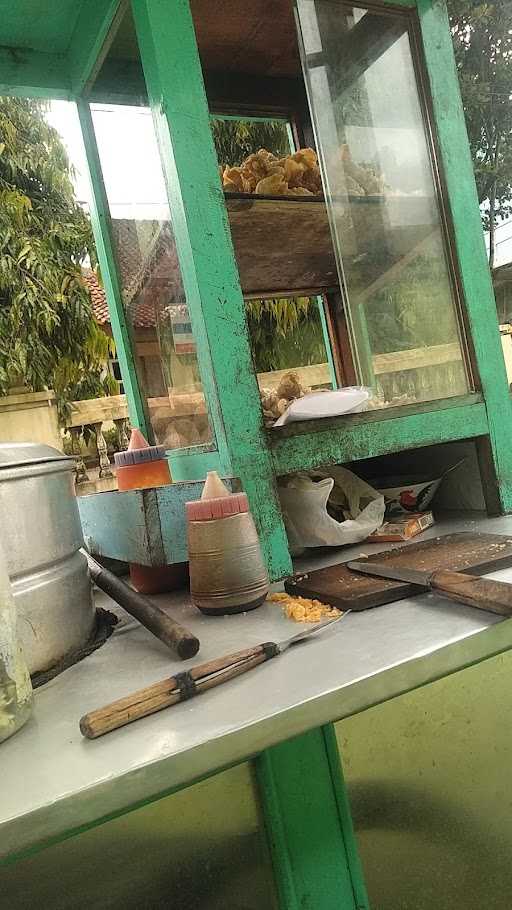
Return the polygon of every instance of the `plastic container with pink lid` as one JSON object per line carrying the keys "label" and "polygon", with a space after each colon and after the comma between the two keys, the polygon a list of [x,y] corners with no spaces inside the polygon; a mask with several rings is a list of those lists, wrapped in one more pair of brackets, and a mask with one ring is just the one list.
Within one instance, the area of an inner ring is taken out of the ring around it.
{"label": "plastic container with pink lid", "polygon": [[269,587],[269,579],[263,560],[257,533],[245,493],[230,494],[216,472],[209,471],[201,499],[185,504],[188,523],[188,547],[191,597],[195,606],[206,614],[231,614],[253,610],[265,601]]}

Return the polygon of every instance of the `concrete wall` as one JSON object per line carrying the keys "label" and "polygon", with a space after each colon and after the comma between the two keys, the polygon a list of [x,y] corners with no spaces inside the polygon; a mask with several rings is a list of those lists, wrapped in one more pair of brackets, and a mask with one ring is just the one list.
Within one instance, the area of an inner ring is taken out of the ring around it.
{"label": "concrete wall", "polygon": [[37,442],[46,444],[62,450],[62,441],[58,423],[57,410],[54,391],[35,392],[17,392],[0,398],[0,442]]}

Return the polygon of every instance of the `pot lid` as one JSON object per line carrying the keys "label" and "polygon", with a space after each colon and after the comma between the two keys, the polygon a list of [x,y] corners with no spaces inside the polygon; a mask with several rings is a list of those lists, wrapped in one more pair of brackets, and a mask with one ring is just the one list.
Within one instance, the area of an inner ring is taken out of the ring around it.
{"label": "pot lid", "polygon": [[73,461],[73,458],[64,454],[52,446],[34,442],[22,443],[15,442],[13,443],[0,443],[0,470],[3,468],[9,468],[18,465],[39,464],[39,463],[59,461]]}

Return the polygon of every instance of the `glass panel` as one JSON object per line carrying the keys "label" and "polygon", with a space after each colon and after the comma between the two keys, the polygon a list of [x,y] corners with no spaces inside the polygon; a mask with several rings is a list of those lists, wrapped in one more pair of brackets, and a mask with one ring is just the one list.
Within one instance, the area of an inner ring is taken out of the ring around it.
{"label": "glass panel", "polygon": [[324,298],[320,297],[301,297],[246,301],[246,308],[253,359],[259,385],[265,421],[268,426],[273,424],[293,398],[311,391],[336,388],[337,382],[331,353]]}
{"label": "glass panel", "polygon": [[134,338],[138,377],[147,397],[150,417],[156,441],[170,449],[211,443],[212,436],[200,379],[195,346],[170,219],[165,188],[151,114],[149,108],[118,105],[93,105],[91,109],[109,205],[125,309]]}
{"label": "glass panel", "polygon": [[[317,389],[334,388],[336,384],[326,312],[326,302],[322,296],[310,296],[258,298],[249,293],[246,308],[253,359],[261,394],[265,420],[269,426],[281,415],[283,402],[289,403],[288,391],[295,396]],[[293,131],[290,123],[282,119],[260,118],[245,119],[215,116],[212,120],[212,132],[224,188],[228,201],[232,194],[261,196],[258,179],[270,169],[266,160],[274,162],[276,175],[281,181],[282,162],[295,151]],[[260,243],[261,235],[255,226],[254,246]],[[262,195],[281,194],[271,188]],[[286,236],[280,236],[278,241],[286,247]],[[273,291],[271,278],[264,278],[269,281],[268,290]],[[297,381],[290,385],[290,371]],[[243,213],[250,220],[250,210]]]}
{"label": "glass panel", "polygon": [[408,26],[408,16],[395,12],[370,10],[338,0],[297,0],[304,71],[319,149],[331,224],[344,288],[354,356],[361,381],[375,389],[377,407],[464,394],[468,389],[458,325],[456,299],[425,122],[420,100]]}
{"label": "glass panel", "polygon": [[257,801],[257,793],[250,766],[244,764],[56,845],[0,871],[1,905],[6,910],[22,910],[38,907],[49,910],[199,910],[277,910],[271,863]]}

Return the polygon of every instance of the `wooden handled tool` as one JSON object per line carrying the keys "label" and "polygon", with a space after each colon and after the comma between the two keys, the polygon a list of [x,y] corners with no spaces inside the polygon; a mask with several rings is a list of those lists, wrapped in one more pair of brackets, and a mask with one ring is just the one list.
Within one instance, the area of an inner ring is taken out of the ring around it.
{"label": "wooden handled tool", "polygon": [[386,563],[378,563],[367,559],[346,564],[350,570],[363,574],[397,580],[417,585],[424,589],[431,590],[451,600],[463,603],[479,609],[505,616],[512,616],[512,585],[505,583],[449,570],[441,570],[430,572],[395,567]]}
{"label": "wooden handled tool", "polygon": [[118,700],[103,708],[91,712],[83,716],[80,721],[80,730],[85,737],[93,739],[148,715],[193,697],[249,671],[260,664],[282,653],[288,648],[308,638],[313,634],[337,622],[349,613],[347,612],[338,617],[301,632],[279,643],[268,642],[198,665],[190,670],[162,680],[124,698]]}
{"label": "wooden handled tool", "polygon": [[192,657],[199,651],[200,642],[190,631],[178,623],[165,611],[161,607],[133,589],[122,580],[103,567],[89,554],[84,551],[87,558],[90,575],[95,584],[165,644],[173,650],[183,661]]}

